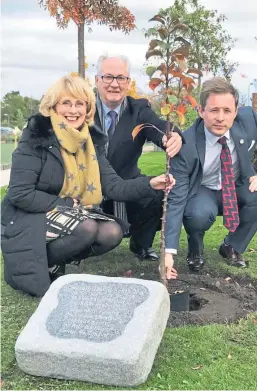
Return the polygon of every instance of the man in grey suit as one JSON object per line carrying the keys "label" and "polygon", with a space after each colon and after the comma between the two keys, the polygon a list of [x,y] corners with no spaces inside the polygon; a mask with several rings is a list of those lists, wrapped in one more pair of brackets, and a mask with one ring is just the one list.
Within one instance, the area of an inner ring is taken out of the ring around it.
{"label": "man in grey suit", "polygon": [[257,116],[251,107],[238,107],[238,92],[232,85],[223,78],[215,77],[203,83],[200,95],[199,119],[187,130],[183,134],[186,142],[179,153],[171,159],[171,171],[176,179],[176,185],[169,194],[167,211],[166,236],[166,251],[165,258],[167,278],[177,278],[177,271],[173,268],[174,256],[177,252],[181,228],[183,223],[188,236],[188,253],[187,260],[188,268],[197,271],[204,265],[203,246],[204,233],[214,224],[217,215],[223,215],[223,222],[229,231],[219,249],[219,254],[226,259],[231,266],[246,267],[246,263],[242,256],[250,241],[257,231],[257,176],[251,163],[257,139]]}

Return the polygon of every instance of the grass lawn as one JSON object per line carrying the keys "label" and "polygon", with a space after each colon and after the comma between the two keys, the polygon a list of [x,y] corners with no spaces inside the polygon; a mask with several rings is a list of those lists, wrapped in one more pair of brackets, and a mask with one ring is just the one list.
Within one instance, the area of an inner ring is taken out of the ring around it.
{"label": "grass lawn", "polygon": [[12,156],[12,152],[13,152],[15,148],[14,149],[15,144],[13,143],[6,143],[8,144],[1,143],[1,164],[6,164],[11,163]]}
{"label": "grass lawn", "polygon": [[[166,329],[163,340],[157,354],[152,371],[146,383],[137,388],[152,390],[232,390],[256,390],[257,380],[257,313],[256,313],[234,325],[213,325],[198,327],[192,326],[170,329]],[[2,388],[16,390],[33,390],[38,389],[51,390],[80,390],[107,389],[109,387],[81,382],[32,377],[21,372],[17,366],[14,354],[14,344],[19,334],[29,318],[37,307],[39,300],[16,292],[2,281]],[[79,272],[121,276],[129,269],[147,271],[150,265],[146,262],[138,262],[131,254],[128,249],[128,241],[126,238],[120,247],[100,258],[92,258],[80,265]],[[205,244],[205,255],[207,263],[210,267],[227,275],[237,274],[248,275],[257,279],[257,257],[256,252],[246,252],[246,258],[251,261],[249,269],[245,270],[236,270],[226,265],[217,254],[217,249],[225,234],[220,217],[206,235]],[[143,172],[153,175],[163,173],[164,155],[156,152],[143,155],[140,162]],[[177,260],[177,265],[183,265],[186,253],[186,236],[183,229],[180,244],[181,250]],[[257,238],[255,237],[248,247],[257,251]],[[155,247],[159,247],[159,234],[156,234]],[[78,272],[76,266],[71,266],[70,272]]]}

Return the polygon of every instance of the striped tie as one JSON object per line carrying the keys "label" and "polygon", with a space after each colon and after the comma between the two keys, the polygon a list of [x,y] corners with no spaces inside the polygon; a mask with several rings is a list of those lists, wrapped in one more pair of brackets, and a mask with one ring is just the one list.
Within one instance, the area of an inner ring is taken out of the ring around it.
{"label": "striped tie", "polygon": [[222,145],[222,148],[220,157],[221,163],[221,178],[222,190],[223,212],[223,224],[230,232],[234,232],[237,228],[239,224],[239,216],[237,198],[236,190],[235,185],[235,179],[233,170],[231,153],[227,144],[226,137],[224,136],[217,141]]}

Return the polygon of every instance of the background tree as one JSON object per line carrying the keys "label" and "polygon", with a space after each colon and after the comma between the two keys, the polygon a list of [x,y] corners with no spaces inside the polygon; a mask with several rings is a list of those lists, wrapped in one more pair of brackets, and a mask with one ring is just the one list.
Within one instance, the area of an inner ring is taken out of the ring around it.
{"label": "background tree", "polygon": [[135,99],[141,98],[141,97],[137,89],[136,80],[132,80],[129,88],[127,92],[127,95],[130,96]]}
{"label": "background tree", "polygon": [[217,71],[217,72],[214,73],[215,76],[219,76],[224,77],[227,81],[231,82],[231,81],[233,74],[237,69],[239,65],[239,63],[237,62],[232,62],[226,59],[222,59],[220,62],[220,66]]}
{"label": "background tree", "polygon": [[127,95],[130,96],[135,99],[141,99],[143,98],[149,100],[151,103],[152,101],[154,96],[149,96],[148,94],[144,94],[141,89],[137,87],[136,80],[134,80],[136,79],[132,80],[130,86],[128,90]]}
{"label": "background tree", "polygon": [[[146,60],[157,58],[161,61],[158,66],[154,65],[151,65],[146,68],[146,72],[150,79],[149,87],[153,90],[161,84],[166,90],[177,80],[176,78],[178,70],[176,66],[183,62],[183,59],[189,55],[190,43],[183,38],[182,33],[188,30],[188,27],[184,24],[182,24],[177,16],[171,13],[160,13],[152,18],[149,22],[159,22],[156,26],[150,28],[145,32],[145,36],[149,38],[153,38],[150,42],[146,56]],[[159,72],[159,77],[153,77],[153,75],[157,75]]]}
{"label": "background tree", "polygon": [[[179,19],[181,23],[186,25],[187,29],[183,30],[180,41],[183,42],[183,40],[190,42],[190,50],[188,58],[188,63],[190,66],[199,70],[207,69],[215,74],[220,67],[220,63],[221,59],[226,59],[227,54],[234,45],[235,41],[226,31],[223,27],[223,22],[227,19],[225,15],[219,13],[215,10],[210,10],[199,4],[199,0],[175,0],[174,5],[166,9],[161,9],[158,14],[165,19],[169,18],[174,20]],[[201,73],[198,76],[198,83],[201,84]],[[161,29],[161,23],[155,27]],[[174,39],[176,36],[174,33]]]}
{"label": "background tree", "polygon": [[9,126],[13,128],[16,126],[20,129],[23,128],[29,116],[38,112],[39,100],[34,99],[30,97],[22,97],[19,91],[11,91],[4,96],[1,102],[1,124],[4,126]]}
{"label": "background tree", "polygon": [[39,4],[49,11],[51,16],[56,17],[58,28],[66,28],[71,20],[77,25],[78,31],[78,71],[81,76],[85,78],[85,67],[84,44],[84,28],[86,24],[88,27],[88,33],[93,30],[89,27],[94,21],[101,25],[108,25],[110,30],[120,30],[126,33],[128,33],[135,28],[135,18],[128,9],[119,5],[117,0],[38,0]]}

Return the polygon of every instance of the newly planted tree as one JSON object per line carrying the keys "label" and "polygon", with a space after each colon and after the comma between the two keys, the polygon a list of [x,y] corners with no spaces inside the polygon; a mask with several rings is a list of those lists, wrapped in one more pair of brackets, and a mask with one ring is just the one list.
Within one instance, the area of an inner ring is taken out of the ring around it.
{"label": "newly planted tree", "polygon": [[[155,36],[159,32],[164,38],[166,34],[166,29],[164,23],[160,22],[160,18],[166,21],[168,20],[173,21],[180,20],[181,26],[186,26],[186,28],[177,29],[172,30],[172,36],[169,43],[173,49],[177,39],[178,40],[185,43],[190,42],[190,52],[187,58],[190,68],[196,68],[200,71],[203,69],[208,69],[209,72],[217,73],[221,66],[221,59],[227,67],[227,54],[235,44],[235,39],[224,29],[223,24],[227,19],[225,15],[219,14],[217,10],[210,10],[200,4],[198,0],[175,0],[173,6],[165,9],[161,9],[158,14],[159,18],[153,20],[162,24],[147,30],[147,36]],[[199,71],[198,76],[198,83],[200,86],[202,75]]]}
{"label": "newly planted tree", "polygon": [[[150,78],[149,86],[153,91],[158,90],[162,98],[161,114],[166,120],[166,131],[164,132],[151,124],[139,124],[133,131],[132,136],[135,138],[140,131],[146,127],[153,127],[159,132],[165,134],[168,140],[171,136],[176,124],[182,126],[185,122],[185,114],[189,104],[194,108],[198,105],[195,98],[190,94],[195,86],[194,76],[200,74],[200,69],[188,68],[187,61],[190,51],[190,43],[177,34],[178,31],[187,30],[187,26],[180,23],[179,19],[174,19],[169,17],[165,18],[160,15],[156,15],[149,21],[156,21],[160,23],[157,27],[148,30],[147,35],[154,35],[156,38],[150,41],[148,50],[146,54],[146,59],[154,57],[158,60],[159,64],[155,66],[149,66],[146,71]],[[165,234],[166,216],[170,167],[170,158],[166,154],[166,169],[167,185],[164,193],[161,238],[160,272],[162,281],[166,286],[165,265]]]}
{"label": "newly planted tree", "polygon": [[117,0],[38,0],[39,4],[43,6],[44,8],[49,10],[51,16],[56,18],[58,27],[62,28],[66,28],[71,20],[77,25],[78,31],[78,71],[81,76],[85,77],[84,45],[84,35],[85,25],[88,26],[88,32],[92,31],[90,25],[94,22],[101,25],[108,25],[110,30],[120,30],[127,34],[135,28],[135,18],[127,8],[119,5]]}

